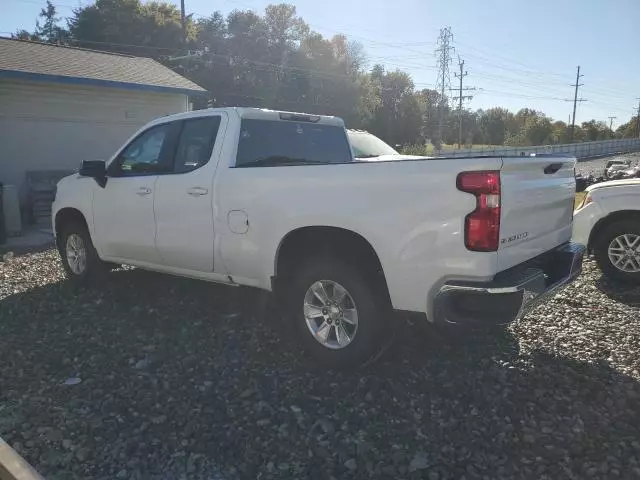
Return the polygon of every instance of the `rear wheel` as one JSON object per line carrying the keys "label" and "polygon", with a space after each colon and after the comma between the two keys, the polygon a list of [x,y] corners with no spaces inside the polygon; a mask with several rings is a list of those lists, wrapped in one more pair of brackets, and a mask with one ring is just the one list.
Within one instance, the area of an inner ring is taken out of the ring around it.
{"label": "rear wheel", "polygon": [[294,274],[286,297],[290,320],[298,338],[306,350],[321,363],[332,368],[354,368],[376,358],[383,346],[382,337],[384,317],[388,310],[375,293],[375,285],[367,281],[362,273],[354,266],[331,259],[306,261]]}
{"label": "rear wheel", "polygon": [[603,273],[617,280],[627,282],[640,283],[640,222],[633,220],[622,220],[611,224],[604,229],[594,241],[594,251],[596,260]]}
{"label": "rear wheel", "polygon": [[63,227],[58,239],[58,248],[63,266],[68,278],[78,283],[83,283],[103,273],[107,270],[107,264],[101,261],[94,247],[87,229],[85,225],[75,222]]}

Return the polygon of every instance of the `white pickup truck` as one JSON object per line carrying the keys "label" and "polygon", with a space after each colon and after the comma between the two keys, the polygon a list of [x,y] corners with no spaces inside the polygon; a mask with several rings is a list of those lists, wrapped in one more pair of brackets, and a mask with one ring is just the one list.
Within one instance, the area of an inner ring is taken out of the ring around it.
{"label": "white pickup truck", "polygon": [[519,318],[528,309],[574,279],[581,270],[584,247],[571,243],[575,159],[549,156],[514,157],[422,158],[370,162],[355,159],[341,118],[246,108],[221,108],[196,111],[159,118],[141,129],[107,161],[85,161],[78,173],[60,180],[53,208],[53,226],[65,270],[70,278],[83,282],[112,264],[127,264],[156,271],[237,286],[244,285],[273,292],[304,346],[322,362],[332,366],[356,366],[376,356],[389,334],[393,310],[416,313],[426,321],[444,324],[504,324]]}

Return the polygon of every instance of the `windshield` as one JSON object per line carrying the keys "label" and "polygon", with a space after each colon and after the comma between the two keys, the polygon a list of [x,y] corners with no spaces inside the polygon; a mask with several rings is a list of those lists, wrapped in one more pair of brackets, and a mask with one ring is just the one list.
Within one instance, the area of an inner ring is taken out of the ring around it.
{"label": "windshield", "polygon": [[352,131],[348,130],[348,137],[353,149],[355,158],[375,157],[383,155],[398,155],[399,153],[379,138],[367,132]]}

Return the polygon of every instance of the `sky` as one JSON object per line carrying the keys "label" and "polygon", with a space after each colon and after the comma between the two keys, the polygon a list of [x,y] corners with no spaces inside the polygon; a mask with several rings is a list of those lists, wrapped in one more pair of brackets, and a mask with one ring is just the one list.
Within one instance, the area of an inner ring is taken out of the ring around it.
{"label": "sky", "polygon": [[[411,74],[417,88],[434,88],[437,76],[435,51],[440,28],[451,27],[455,50],[450,68],[451,87],[457,87],[458,57],[465,62],[464,86],[477,89],[464,93],[474,95],[464,106],[474,109],[500,106],[515,111],[526,106],[542,111],[553,118],[568,121],[572,109],[577,66],[581,66],[579,97],[586,99],[577,106],[576,123],[593,119],[609,122],[609,117],[614,115],[613,128],[628,121],[636,112],[640,95],[640,57],[637,38],[640,0],[308,0],[288,0],[312,29],[329,37],[339,32],[363,45],[369,64],[381,63],[389,70],[401,69]],[[18,29],[32,30],[44,0],[0,0],[2,11],[0,18],[0,35],[7,36]],[[263,12],[266,5],[280,2],[276,0],[185,0],[187,13],[206,17],[216,10],[227,13],[235,9]],[[92,3],[91,0],[53,0],[61,17],[69,16],[74,8]]]}

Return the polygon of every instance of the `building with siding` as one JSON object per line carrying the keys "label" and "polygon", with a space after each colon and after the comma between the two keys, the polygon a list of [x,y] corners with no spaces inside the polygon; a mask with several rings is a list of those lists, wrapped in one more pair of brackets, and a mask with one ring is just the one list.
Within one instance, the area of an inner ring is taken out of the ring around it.
{"label": "building with siding", "polygon": [[189,110],[189,96],[205,93],[204,89],[152,59],[111,53],[18,40],[0,37],[0,182],[19,187],[22,201],[28,197],[28,172],[72,171],[78,168],[82,160],[108,159],[122,143],[144,124],[157,117]]}

